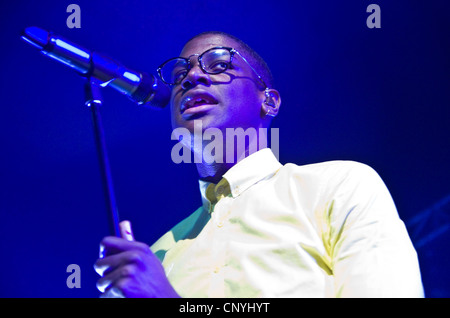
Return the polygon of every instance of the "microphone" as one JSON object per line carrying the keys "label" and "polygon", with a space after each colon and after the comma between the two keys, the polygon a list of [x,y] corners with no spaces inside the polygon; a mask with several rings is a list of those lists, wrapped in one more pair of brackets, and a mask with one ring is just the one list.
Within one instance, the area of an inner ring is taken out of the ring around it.
{"label": "microphone", "polygon": [[80,46],[70,42],[61,37],[34,26],[25,29],[22,33],[22,38],[37,48],[44,54],[70,67],[76,71],[82,76],[95,78],[100,81],[102,87],[110,86],[128,97],[139,105],[161,108],[165,107],[168,103],[170,99],[170,88],[164,83],[156,77],[148,73],[135,71],[128,68],[108,57],[85,49]]}

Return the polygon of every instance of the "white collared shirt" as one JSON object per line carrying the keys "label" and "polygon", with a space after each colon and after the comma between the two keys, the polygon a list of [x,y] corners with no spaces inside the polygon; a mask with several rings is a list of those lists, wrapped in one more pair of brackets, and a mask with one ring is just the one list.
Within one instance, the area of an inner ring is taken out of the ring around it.
{"label": "white collared shirt", "polygon": [[302,166],[291,164],[281,165],[269,149],[263,149],[244,159],[231,168],[217,185],[200,181],[203,206],[168,232],[150,248],[161,260],[169,280],[181,297],[424,297],[417,256],[404,225],[399,217],[392,199],[384,183],[374,170],[366,165],[350,161],[334,161]]}

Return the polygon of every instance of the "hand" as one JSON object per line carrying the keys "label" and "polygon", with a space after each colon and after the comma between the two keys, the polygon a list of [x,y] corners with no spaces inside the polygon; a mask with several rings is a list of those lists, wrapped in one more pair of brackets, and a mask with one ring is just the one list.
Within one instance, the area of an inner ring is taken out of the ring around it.
{"label": "hand", "polygon": [[158,258],[153,254],[148,245],[134,240],[129,221],[123,221],[119,224],[122,238],[109,236],[104,238],[100,245],[100,257],[94,265],[96,271],[101,277],[97,283],[97,288],[103,293],[101,297],[169,298],[179,297],[166,277],[164,270]]}

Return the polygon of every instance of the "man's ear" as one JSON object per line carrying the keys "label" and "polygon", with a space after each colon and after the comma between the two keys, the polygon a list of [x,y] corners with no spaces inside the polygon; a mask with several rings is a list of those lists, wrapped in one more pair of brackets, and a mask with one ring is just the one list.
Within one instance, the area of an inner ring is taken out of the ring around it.
{"label": "man's ear", "polygon": [[264,94],[265,92],[265,98],[262,104],[262,110],[261,112],[263,117],[265,116],[269,116],[274,117],[278,114],[281,103],[281,99],[280,94],[276,89],[272,89],[266,88]]}

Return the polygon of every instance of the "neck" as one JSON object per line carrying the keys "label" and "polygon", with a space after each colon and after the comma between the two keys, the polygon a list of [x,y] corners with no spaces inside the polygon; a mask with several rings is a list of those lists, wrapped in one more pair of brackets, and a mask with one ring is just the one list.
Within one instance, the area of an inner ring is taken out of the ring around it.
{"label": "neck", "polygon": [[[268,138],[264,133],[264,136],[259,135],[257,138],[249,138],[248,142],[249,143],[245,142],[245,146],[240,149],[237,143],[233,143],[232,149],[234,150],[233,155],[233,160],[229,160],[226,153],[228,149],[224,149],[223,154],[220,160],[215,160],[211,163],[207,163],[203,159],[201,163],[196,163],[198,173],[201,180],[214,183],[218,183],[222,178],[225,173],[236,164],[245,158],[259,150],[267,148],[267,143],[263,144],[259,144],[258,141],[259,138]],[[205,148],[207,145],[206,143],[202,148],[202,154],[204,154]]]}
{"label": "neck", "polygon": [[201,162],[203,163],[197,163],[196,165],[199,176],[201,180],[217,184],[222,178],[222,176],[235,164],[229,163],[210,163],[212,164]]}

